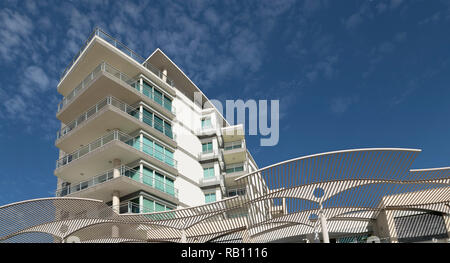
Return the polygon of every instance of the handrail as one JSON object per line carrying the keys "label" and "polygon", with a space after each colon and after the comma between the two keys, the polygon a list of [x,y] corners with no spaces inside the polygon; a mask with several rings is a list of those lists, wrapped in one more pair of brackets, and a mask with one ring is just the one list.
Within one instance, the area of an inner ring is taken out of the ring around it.
{"label": "handrail", "polygon": [[211,149],[211,150],[204,152],[203,151],[199,153],[198,154],[198,159],[201,159],[202,157],[211,155],[214,156],[218,155],[218,150],[216,149]]}
{"label": "handrail", "polygon": [[175,109],[172,104],[166,105],[166,103],[162,97],[158,97],[159,95],[154,93],[154,91],[148,92],[143,89],[136,79],[131,78],[131,77],[103,61],[79,84],[66,96],[60,101],[58,105],[57,112],[63,111],[64,107],[74,100],[79,93],[91,84],[94,79],[102,72],[107,73],[116,78],[122,81],[133,88],[162,106],[166,110],[175,114]]}
{"label": "handrail", "polygon": [[69,63],[69,64],[64,70],[61,75],[60,80],[64,78],[80,56],[92,39],[96,36],[104,40],[112,45],[137,62],[142,65],[157,76],[168,84],[173,87],[174,85],[173,80],[169,79],[166,74],[162,73],[159,69],[152,65],[141,56],[113,37],[108,34],[104,31],[98,27],[96,27],[82,46],[77,54],[73,58]]}
{"label": "handrail", "polygon": [[144,90],[144,85],[138,82],[138,80],[136,80],[131,84],[130,85],[142,94],[151,99],[155,102],[160,105],[166,110],[174,114],[176,114],[176,112],[175,108],[172,103],[168,104],[166,102],[163,98],[162,95],[156,94],[153,89],[151,91],[147,90]]}
{"label": "handrail", "polygon": [[113,106],[117,108],[151,127],[173,140],[176,140],[176,134],[170,129],[166,129],[166,126],[154,121],[143,114],[138,109],[127,104],[111,96],[109,96],[100,101],[67,125],[61,128],[57,133],[57,141],[65,136],[71,131],[77,127],[82,123],[91,118],[95,115],[107,105]]}
{"label": "handrail", "polygon": [[[141,142],[137,139],[117,130],[111,132],[92,142],[87,145],[80,148],[72,153],[66,155],[56,161],[56,169],[66,165],[73,161],[78,159],[82,157],[88,153],[107,144],[112,141],[120,141],[125,143],[136,149],[135,145],[138,143],[139,147],[138,150],[171,166],[175,168],[178,166],[176,160],[155,148],[154,144],[150,145]],[[149,150],[149,152],[145,151]]]}
{"label": "handrail", "polygon": [[[178,189],[173,186],[174,185],[169,185],[153,176],[149,176],[126,166],[122,165],[119,169],[120,169],[120,176],[125,176],[130,178],[141,183],[148,185],[155,189],[163,192],[178,198]],[[89,180],[83,181],[73,186],[69,186],[61,188],[56,190],[55,195],[57,197],[61,197],[86,189],[90,188],[93,186],[109,181],[113,179],[113,170],[109,170],[93,177]],[[140,175],[139,176],[139,181],[131,177],[136,174]],[[163,185],[162,189],[157,186]],[[151,179],[151,181],[148,180]]]}
{"label": "handrail", "polygon": [[87,75],[83,81],[79,84],[66,96],[59,102],[57,112],[59,112],[76,97],[76,95],[80,93],[80,91],[84,90],[101,72],[106,72],[129,85],[132,85],[134,80],[130,77],[124,73],[116,69],[112,66],[105,62],[101,62],[94,70]]}

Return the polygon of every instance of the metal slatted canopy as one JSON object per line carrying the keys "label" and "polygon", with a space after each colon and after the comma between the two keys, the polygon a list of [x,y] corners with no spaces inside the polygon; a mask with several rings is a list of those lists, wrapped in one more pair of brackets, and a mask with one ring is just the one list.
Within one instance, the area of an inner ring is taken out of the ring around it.
{"label": "metal slatted canopy", "polygon": [[318,215],[320,210],[327,219],[330,231],[336,233],[365,233],[379,214],[387,210],[402,211],[406,213],[413,211],[430,211],[449,214],[450,188],[450,167],[429,169],[409,169],[420,150],[410,149],[376,148],[338,151],[301,157],[269,166],[236,179],[237,184],[246,189],[245,195],[237,196],[201,206],[162,212],[135,214],[117,214],[101,201],[81,198],[45,198],[16,203],[0,207],[0,242],[19,241],[31,242],[38,239],[61,242],[72,236],[77,236],[81,242],[184,242],[235,242],[241,240],[256,242],[272,242],[292,237],[310,235],[318,232]]}

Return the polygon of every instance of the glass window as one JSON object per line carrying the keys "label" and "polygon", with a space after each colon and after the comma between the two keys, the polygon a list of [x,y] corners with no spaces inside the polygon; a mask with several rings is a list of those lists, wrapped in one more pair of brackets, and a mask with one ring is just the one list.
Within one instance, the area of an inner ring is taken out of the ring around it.
{"label": "glass window", "polygon": [[155,210],[156,212],[165,211],[165,206],[161,204],[157,203],[155,203]]}
{"label": "glass window", "polygon": [[158,159],[159,160],[164,162],[164,150],[163,146],[160,145],[156,143],[154,143],[155,151],[154,157]]}
{"label": "glass window", "polygon": [[152,87],[144,81],[143,84],[143,91],[142,91],[144,95],[150,98],[152,98]]}
{"label": "glass window", "polygon": [[144,136],[143,137],[143,151],[148,154],[152,156],[154,155],[154,150],[153,141]]}
{"label": "glass window", "polygon": [[153,186],[154,175],[153,174],[153,170],[150,169],[146,167],[143,167],[143,183],[144,183],[150,186]]}
{"label": "glass window", "polygon": [[143,109],[143,122],[153,127],[153,113],[145,109]]}
{"label": "glass window", "polygon": [[165,108],[170,111],[172,111],[172,102],[168,97],[164,96],[164,106],[163,104],[164,108]]}
{"label": "glass window", "polygon": [[210,142],[202,144],[202,152],[204,153],[208,153],[212,152],[212,142]]}
{"label": "glass window", "polygon": [[169,123],[165,122],[164,123],[164,134],[170,138],[173,138],[172,129],[171,125]]}
{"label": "glass window", "polygon": [[155,185],[156,189],[163,191],[164,191],[164,176],[160,174],[157,172],[155,172]]}
{"label": "glass window", "polygon": [[165,163],[173,167],[174,167],[175,163],[173,157],[173,152],[169,151],[170,150],[165,149]]}
{"label": "glass window", "polygon": [[159,90],[155,89],[154,90],[154,98],[155,102],[156,102],[161,105],[162,105],[162,94]]}
{"label": "glass window", "polygon": [[202,124],[202,128],[210,128],[212,127],[211,123],[211,119],[209,118],[204,118],[206,119],[202,119],[202,123],[200,124]]}
{"label": "glass window", "polygon": [[163,120],[159,117],[155,115],[154,118],[155,123],[154,128],[163,133],[164,131]]}
{"label": "glass window", "polygon": [[172,179],[166,177],[165,179],[166,187],[166,193],[167,193],[173,196],[175,195],[174,182]]}
{"label": "glass window", "polygon": [[209,194],[205,194],[205,203],[209,203],[217,201],[216,200],[216,194],[214,193],[207,193]]}
{"label": "glass window", "polygon": [[144,198],[143,201],[143,212],[146,213],[154,212],[155,211],[155,207],[154,206],[155,202],[152,200],[151,200]]}
{"label": "glass window", "polygon": [[208,167],[210,168],[206,168],[202,169],[204,170],[204,178],[210,178],[214,177],[214,167]]}

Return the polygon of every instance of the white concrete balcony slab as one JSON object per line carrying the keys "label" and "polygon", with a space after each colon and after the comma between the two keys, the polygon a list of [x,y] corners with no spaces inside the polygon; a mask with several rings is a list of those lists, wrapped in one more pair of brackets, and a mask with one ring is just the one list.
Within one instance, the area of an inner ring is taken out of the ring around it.
{"label": "white concrete balcony slab", "polygon": [[174,148],[178,145],[175,143],[176,135],[171,130],[167,130],[162,126],[152,120],[147,119],[139,110],[110,96],[103,99],[66,126],[61,129],[57,134],[56,146],[65,152],[70,152],[75,150],[81,145],[96,139],[101,134],[116,129],[128,134],[133,132],[139,129],[143,129],[156,138]]}
{"label": "white concrete balcony slab", "polygon": [[169,185],[153,177],[144,174],[125,166],[120,166],[120,177],[114,178],[113,175],[113,169],[93,177],[91,179],[74,184],[68,187],[61,188],[56,191],[56,197],[73,197],[88,198],[102,200],[109,200],[111,197],[112,189],[119,191],[121,196],[123,196],[134,193],[141,190],[159,197],[174,203],[178,204],[178,190],[173,185]]}
{"label": "white concrete balcony slab", "polygon": [[122,163],[130,163],[137,160],[142,159],[176,176],[178,175],[177,166],[177,162],[169,156],[159,151],[150,145],[145,145],[134,138],[122,132],[115,130],[81,148],[74,152],[68,154],[56,161],[56,166],[55,175],[68,182],[79,182],[84,180],[83,175],[88,173],[93,174],[97,174],[110,168],[114,159],[120,159]]}
{"label": "white concrete balcony slab", "polygon": [[238,140],[240,141],[226,142],[224,145],[223,152],[223,156],[225,164],[230,164],[242,162],[246,161],[247,157],[247,152],[245,142],[244,140]]}
{"label": "white concrete balcony slab", "polygon": [[69,64],[62,74],[61,79],[58,85],[58,92],[66,97],[72,90],[77,85],[98,65],[104,61],[113,66],[118,70],[129,76],[135,76],[143,74],[154,82],[160,87],[173,96],[175,96],[174,85],[173,81],[164,74],[161,70],[145,61],[145,59],[97,27],[88,38],[84,45]]}
{"label": "white concrete balcony slab", "polygon": [[221,131],[224,143],[236,141],[240,141],[244,139],[245,135],[244,130],[244,128],[242,124],[238,124],[240,125],[237,125],[225,127],[222,128]]}
{"label": "white concrete balcony slab", "polygon": [[206,162],[214,160],[218,160],[222,158],[220,158],[220,153],[217,149],[206,152],[202,152],[198,154],[198,161],[201,162]]}
{"label": "white concrete balcony slab", "polygon": [[61,101],[58,105],[57,118],[64,123],[68,123],[101,99],[108,95],[115,97],[128,104],[133,104],[141,100],[169,119],[175,119],[175,109],[171,104],[165,105],[165,101],[153,92],[148,92],[142,88],[138,80],[130,78],[129,76],[113,67],[105,62],[102,62],[91,72],[86,76],[84,80],[80,83],[65,97]]}
{"label": "white concrete balcony slab", "polygon": [[213,176],[215,177],[205,178],[201,178],[200,177],[199,184],[201,188],[209,187],[218,185],[222,185],[221,184],[222,179],[218,176]]}

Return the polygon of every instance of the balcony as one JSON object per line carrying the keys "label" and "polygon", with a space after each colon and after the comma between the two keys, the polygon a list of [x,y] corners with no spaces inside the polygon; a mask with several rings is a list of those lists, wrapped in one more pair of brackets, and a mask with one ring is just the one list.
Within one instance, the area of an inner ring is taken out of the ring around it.
{"label": "balcony", "polygon": [[237,125],[225,127],[222,128],[221,131],[224,143],[230,142],[243,140],[245,136],[244,132],[244,128],[242,124],[238,124],[240,125]]}
{"label": "balcony", "polygon": [[111,36],[99,28],[95,28],[79,51],[64,70],[61,75],[58,90],[63,94],[69,93],[68,87],[63,82],[69,83],[83,75],[85,75],[86,69],[93,68],[89,65],[96,65],[100,62],[99,60],[107,58],[117,63],[110,63],[115,65],[119,65],[123,71],[127,71],[127,75],[138,75],[138,65],[143,69],[155,77],[160,83],[164,83],[170,87],[174,87],[174,82],[165,74],[159,69],[147,62],[145,62],[145,59]]}
{"label": "balcony", "polygon": [[175,111],[174,107],[152,91],[148,91],[142,88],[138,80],[131,78],[124,73],[116,69],[105,62],[102,62],[79,84],[58,104],[58,109],[57,116],[62,122],[66,122],[71,119],[75,118],[81,112],[77,109],[86,109],[88,105],[91,105],[102,98],[107,94],[118,97],[128,104],[141,100],[172,120],[175,116]]}
{"label": "balcony", "polygon": [[225,141],[223,152],[224,161],[226,164],[230,164],[237,163],[245,161],[247,156],[246,153],[245,141],[243,140],[238,140],[240,141],[226,142]]}
{"label": "balcony", "polygon": [[198,154],[198,158],[199,162],[204,162],[213,160],[218,159],[220,159],[220,155],[218,150],[216,149],[205,152],[202,152]]}
{"label": "balcony", "polygon": [[208,187],[216,185],[221,185],[222,181],[220,177],[218,176],[213,176],[215,177],[203,178],[205,177],[200,178],[199,183],[199,184],[201,188],[206,187]]}
{"label": "balcony", "polygon": [[242,163],[233,164],[229,165],[226,166],[226,174],[224,175],[226,187],[237,185],[235,181],[235,179],[239,177],[248,173],[249,171],[249,166],[247,161],[246,161]]}
{"label": "balcony", "polygon": [[106,170],[111,166],[112,160],[119,159],[124,163],[128,163],[140,159],[144,159],[149,162],[174,175],[177,175],[177,162],[170,156],[156,149],[154,145],[147,145],[132,137],[118,130],[113,131],[70,154],[68,154],[56,161],[56,166],[55,175],[66,181],[72,182],[73,181],[77,182],[83,181],[83,176],[85,171],[96,174]]}
{"label": "balcony", "polygon": [[[74,151],[81,143],[95,139],[99,135],[109,130],[118,129],[126,133],[130,133],[140,129],[144,129],[162,141],[173,147],[176,147],[176,136],[171,129],[166,129],[166,126],[159,124],[141,113],[138,108],[130,106],[113,97],[110,96],[103,99],[57,132],[56,146],[66,152]],[[70,137],[70,140],[65,138]]]}
{"label": "balcony", "polygon": [[211,127],[202,127],[197,129],[196,131],[196,135],[199,137],[205,137],[212,136],[217,134],[217,131],[215,127],[209,126]]}
{"label": "balcony", "polygon": [[122,196],[128,195],[137,191],[142,190],[176,203],[178,198],[178,189],[152,176],[149,176],[140,172],[125,166],[120,166],[120,177],[116,178],[113,178],[113,170],[110,170],[85,181],[80,182],[73,186],[65,187],[57,190],[55,196],[58,197],[68,196],[73,197],[79,197],[106,200],[110,198],[112,188],[120,192]]}

